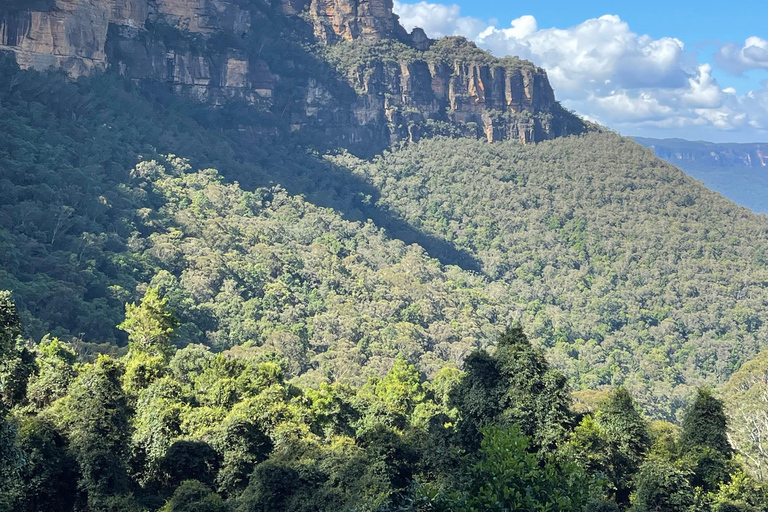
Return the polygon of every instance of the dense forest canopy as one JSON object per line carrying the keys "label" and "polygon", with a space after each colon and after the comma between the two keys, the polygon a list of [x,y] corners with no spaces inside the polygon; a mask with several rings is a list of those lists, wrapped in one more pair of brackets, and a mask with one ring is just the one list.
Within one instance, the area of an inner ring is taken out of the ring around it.
{"label": "dense forest canopy", "polygon": [[55,511],[269,512],[372,511],[386,512],[557,511],[729,511],[760,512],[768,510],[768,487],[749,473],[729,443],[729,420],[724,403],[708,389],[700,389],[688,400],[681,428],[666,422],[649,423],[625,388],[615,388],[587,412],[573,412],[567,379],[548,364],[542,351],[532,346],[519,326],[500,334],[493,353],[477,349],[467,357],[464,371],[446,367],[429,381],[404,359],[397,359],[383,377],[370,377],[360,388],[338,383],[305,389],[285,381],[293,360],[274,351],[220,355],[199,344],[176,349],[173,344],[179,323],[156,288],[149,288],[140,302],[128,304],[120,327],[129,334],[129,352],[118,359],[102,354],[91,363],[79,363],[71,345],[48,336],[31,349],[24,340],[17,310],[8,292],[0,292],[0,509],[18,512]]}
{"label": "dense forest canopy", "polygon": [[345,155],[333,159],[365,177],[381,191],[381,204],[424,231],[438,236],[479,257],[485,276],[507,284],[532,338],[549,348],[548,357],[580,387],[590,388],[619,383],[654,401],[663,396],[679,402],[686,395],[685,387],[706,381],[722,380],[763,347],[766,334],[761,312],[766,302],[766,220],[722,198],[627,139],[611,134],[594,134],[525,146],[511,143],[485,144],[469,140],[428,140],[393,151],[367,164]]}
{"label": "dense forest canopy", "polygon": [[212,111],[161,95],[147,96],[114,76],[99,76],[69,84],[60,75],[22,71],[5,58],[0,89],[1,243],[0,287],[14,291],[28,336],[37,340],[49,333],[74,343],[80,355],[120,352],[128,337],[115,327],[122,319],[124,304],[140,297],[148,286],[159,287],[180,319],[178,346],[197,342],[218,351],[291,353],[288,376],[305,385],[338,382],[360,385],[373,375],[382,376],[401,357],[432,378],[442,367],[460,366],[472,350],[492,345],[497,331],[519,320],[532,340],[577,389],[605,389],[623,384],[655,418],[678,419],[686,397],[699,385],[721,383],[765,346],[767,221],[711,192],[629,140],[610,133],[596,133],[530,145],[438,138],[400,146],[368,162],[344,153],[322,156],[306,150],[299,135],[257,136],[249,128],[269,120],[235,105]]}
{"label": "dense forest canopy", "polygon": [[[338,104],[362,98],[345,80],[375,64],[452,67],[457,60],[528,72],[534,65],[516,58],[497,59],[461,38],[443,38],[422,52],[396,41],[312,46],[261,16],[245,40],[206,39],[160,25],[152,28],[169,48],[258,47],[279,77],[273,109],[232,101],[214,108],[184,100],[159,83],[138,85],[108,72],[70,82],[62,73],[23,71],[0,52],[0,512],[507,512],[511,511],[768,512],[768,350],[768,221],[715,194],[632,141],[567,116],[585,134],[533,144],[469,140],[440,112],[411,138],[370,159],[357,147],[338,148],[321,123],[292,131],[300,82],[311,75],[325,80]],[[553,100],[541,121],[566,112]]]}

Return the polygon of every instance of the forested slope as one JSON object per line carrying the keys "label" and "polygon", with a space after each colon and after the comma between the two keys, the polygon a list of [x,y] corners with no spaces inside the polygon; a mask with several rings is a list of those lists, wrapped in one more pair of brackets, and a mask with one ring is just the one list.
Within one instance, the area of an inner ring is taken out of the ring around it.
{"label": "forested slope", "polygon": [[[459,365],[472,349],[493,344],[497,331],[517,320],[577,388],[629,387],[654,416],[672,418],[694,386],[722,381],[765,346],[767,222],[706,189],[628,139],[612,134],[594,134],[529,145],[440,138],[397,147],[370,162],[343,153],[323,157],[305,149],[312,142],[282,130],[279,120],[235,104],[213,111],[158,94],[149,98],[118,78],[105,75],[68,84],[60,76],[21,71],[4,59],[0,82],[0,225],[2,238],[0,288],[12,289],[32,339],[51,332],[66,339],[125,346],[125,335],[116,329],[127,301],[137,300],[151,283],[169,298],[182,323],[176,344],[203,343],[215,349],[251,353],[274,349],[292,361],[287,373],[310,385],[339,380],[360,384],[373,374],[382,375],[401,356],[430,376],[445,365]],[[80,342],[81,351],[106,350]]]}
{"label": "forested slope", "polygon": [[763,321],[766,304],[768,222],[719,196],[630,140],[613,134],[593,134],[526,146],[504,143],[489,145],[467,140],[428,140],[388,153],[368,164],[347,156],[334,159],[361,174],[381,191],[383,204],[414,225],[476,254],[489,278],[507,283],[521,312],[519,317],[534,339],[549,348],[549,358],[580,386],[590,388],[622,382],[641,394],[680,399],[674,389],[727,376],[765,344],[767,331]]}

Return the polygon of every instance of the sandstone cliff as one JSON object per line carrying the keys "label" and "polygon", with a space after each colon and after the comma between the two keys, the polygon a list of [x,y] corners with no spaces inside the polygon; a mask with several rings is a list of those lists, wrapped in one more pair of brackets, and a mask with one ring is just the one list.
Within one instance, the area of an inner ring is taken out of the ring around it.
{"label": "sandstone cliff", "polygon": [[[455,38],[431,42],[419,28],[409,35],[398,22],[390,0],[9,0],[0,7],[0,50],[11,50],[22,68],[59,68],[76,77],[110,69],[147,86],[161,86],[183,96],[218,106],[234,99],[272,112],[293,131],[319,130],[343,145],[379,148],[393,142],[439,132],[491,140],[518,139],[527,142],[555,137],[583,129],[579,122],[558,106],[544,71],[527,62],[514,59],[494,59],[467,42]],[[306,49],[309,42],[317,43],[315,52]]]}

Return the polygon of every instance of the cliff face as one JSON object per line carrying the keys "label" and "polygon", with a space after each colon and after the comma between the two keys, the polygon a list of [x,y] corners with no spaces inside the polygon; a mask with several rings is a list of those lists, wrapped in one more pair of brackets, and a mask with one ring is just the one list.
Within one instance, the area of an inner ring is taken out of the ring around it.
{"label": "cliff face", "polygon": [[325,43],[335,43],[341,40],[359,40],[376,41],[383,38],[403,38],[408,36],[398,21],[398,17],[393,12],[393,0],[313,0],[309,5],[309,11],[313,24],[316,39]]}
{"label": "cliff face", "polygon": [[554,94],[544,73],[533,67],[510,68],[457,60],[452,63],[433,63],[425,61],[363,65],[352,71],[347,77],[356,89],[364,92],[353,108],[358,124],[379,123],[386,117],[392,141],[418,138],[426,129],[429,121],[444,121],[461,130],[463,136],[484,137],[490,140],[518,139],[527,142],[541,140],[559,135],[552,125],[552,116],[538,115],[548,113],[555,102]]}
{"label": "cliff face", "polygon": [[[398,140],[414,139],[431,132],[444,132],[493,140],[514,138],[528,142],[559,136],[580,129],[557,105],[545,73],[531,64],[511,66],[476,50],[472,55],[444,55],[439,59],[429,57],[432,43],[419,28],[408,35],[393,12],[390,0],[10,0],[0,8],[0,50],[11,50],[22,68],[61,68],[73,77],[111,69],[142,84],[167,87],[175,93],[214,105],[237,99],[267,109],[280,105],[280,119],[287,120],[292,130],[317,129],[342,143],[379,147]],[[337,52],[360,51],[360,44],[375,48],[385,42],[392,51],[386,60],[371,56],[368,48],[355,65],[335,65],[336,78],[305,73],[301,78],[302,60],[319,58],[299,54],[294,38],[316,41],[326,48],[339,47]],[[282,32],[274,28],[279,25],[291,28]]]}
{"label": "cliff face", "polygon": [[768,168],[768,144],[762,143],[714,143],[698,141],[690,141],[678,139],[657,139],[634,137],[637,142],[652,149],[661,158],[681,167],[689,167],[704,170],[713,170],[744,167],[762,169]]}

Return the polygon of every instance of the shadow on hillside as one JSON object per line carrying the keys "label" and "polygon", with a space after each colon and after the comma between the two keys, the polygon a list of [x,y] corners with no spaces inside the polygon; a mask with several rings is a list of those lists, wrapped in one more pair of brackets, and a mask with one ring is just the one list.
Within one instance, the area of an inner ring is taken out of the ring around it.
{"label": "shadow on hillside", "polygon": [[361,222],[371,219],[377,226],[383,228],[391,238],[399,239],[408,244],[418,244],[426,250],[430,257],[437,259],[444,265],[455,265],[467,270],[482,273],[481,263],[469,252],[458,248],[449,242],[416,228],[387,208],[376,205],[382,196],[377,188],[347,168],[331,164],[309,154],[305,148],[296,145],[291,152],[288,148],[274,147],[268,151],[269,159],[260,161],[261,174],[247,176],[222,173],[229,179],[238,181],[243,187],[251,189],[258,187],[279,184],[293,195],[303,195],[311,203],[336,210],[347,220]]}
{"label": "shadow on hillside", "polygon": [[300,131],[293,131],[292,124],[298,120],[306,121],[305,104],[309,79],[322,84],[332,95],[331,105],[342,110],[357,99],[357,94],[330,64],[309,51],[301,41],[308,41],[312,36],[312,28],[299,18],[262,20],[260,27],[251,29],[253,40],[244,42],[243,50],[259,48],[258,57],[266,61],[272,73],[280,76],[275,85],[273,105],[269,113],[234,102],[216,110],[182,101],[168,91],[147,91],[154,101],[183,111],[194,118],[202,126],[225,136],[235,151],[235,158],[243,164],[237,169],[212,162],[197,161],[218,168],[225,177],[248,189],[279,184],[293,195],[303,195],[315,205],[336,209],[346,220],[363,222],[370,219],[390,236],[409,244],[418,244],[444,265],[455,265],[474,272],[482,272],[480,263],[471,253],[457,248],[449,242],[416,228],[387,209],[378,206],[380,191],[349,169],[331,165],[320,158],[319,153],[343,147],[361,157],[371,157],[387,149],[388,133],[377,133],[372,128],[365,141],[352,147],[336,134],[329,134],[328,126],[344,126],[344,116],[332,108],[320,113]]}

